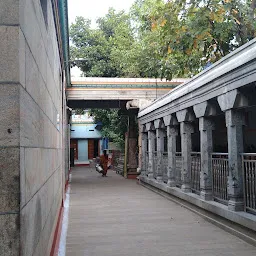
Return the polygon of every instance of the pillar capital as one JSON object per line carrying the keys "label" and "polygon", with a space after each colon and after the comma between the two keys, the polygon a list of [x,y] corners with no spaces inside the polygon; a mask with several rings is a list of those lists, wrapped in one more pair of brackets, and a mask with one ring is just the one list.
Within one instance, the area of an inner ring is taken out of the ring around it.
{"label": "pillar capital", "polygon": [[178,125],[178,121],[176,117],[177,116],[170,114],[172,115],[168,115],[164,117],[163,118],[163,119],[165,126],[174,126]]}
{"label": "pillar capital", "polygon": [[154,120],[154,125],[155,129],[164,129],[165,127],[165,126],[164,122],[162,118]]}
{"label": "pillar capital", "polygon": [[147,132],[146,125],[144,124],[142,125],[140,125],[140,132],[142,133],[146,133]]}
{"label": "pillar capital", "polygon": [[219,96],[218,97],[217,99],[220,107],[222,111],[224,111],[235,108],[244,107],[248,106],[248,100],[241,92],[236,89],[235,89]]}
{"label": "pillar capital", "polygon": [[154,126],[152,122],[148,122],[150,123],[146,123],[146,131],[151,131],[155,130]]}
{"label": "pillar capital", "polygon": [[201,103],[200,103],[193,106],[193,109],[196,116],[198,118],[205,116],[213,116],[217,114],[217,110],[216,106],[215,106],[212,104],[206,101]]}
{"label": "pillar capital", "polygon": [[195,121],[195,115],[191,109],[185,109],[178,111],[176,114],[178,122],[190,122]]}

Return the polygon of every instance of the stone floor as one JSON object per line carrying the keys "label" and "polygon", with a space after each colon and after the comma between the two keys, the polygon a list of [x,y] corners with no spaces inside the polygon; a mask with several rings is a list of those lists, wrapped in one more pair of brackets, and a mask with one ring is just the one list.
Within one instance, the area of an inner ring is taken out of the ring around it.
{"label": "stone floor", "polygon": [[194,213],[159,195],[137,184],[135,180],[126,180],[112,171],[108,171],[108,177],[102,177],[92,168],[81,167],[73,169],[70,196],[69,224],[67,237],[66,252],[66,256],[163,256],[216,256],[256,256],[256,248],[234,236],[206,221]]}

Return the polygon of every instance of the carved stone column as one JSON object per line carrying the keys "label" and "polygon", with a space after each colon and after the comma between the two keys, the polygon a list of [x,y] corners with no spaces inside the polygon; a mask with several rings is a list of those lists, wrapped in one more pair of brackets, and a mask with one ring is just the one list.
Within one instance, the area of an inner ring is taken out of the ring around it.
{"label": "carved stone column", "polygon": [[243,196],[243,182],[242,161],[241,153],[245,152],[244,151],[243,142],[243,135],[244,115],[243,113],[232,109],[225,111],[228,140],[229,165],[228,189],[228,193],[229,197],[228,207],[230,210],[239,211],[243,210],[244,205]]}
{"label": "carved stone column", "polygon": [[155,149],[155,133],[153,129],[153,125],[151,123],[147,123],[149,124],[146,124],[146,128],[148,132],[148,178],[153,178],[153,167],[154,169],[153,160],[153,153]]}
{"label": "carved stone column", "polygon": [[243,186],[242,158],[240,154],[244,152],[243,141],[243,127],[245,122],[244,113],[235,108],[239,108],[248,106],[248,100],[242,93],[237,90],[232,90],[218,97],[218,102],[220,106],[221,110],[225,112],[228,141],[229,166],[228,187],[228,194],[229,198],[228,207],[229,210],[240,211],[244,209],[244,204],[243,197],[244,199]]}
{"label": "carved stone column", "polygon": [[163,128],[165,128],[162,118],[154,121],[154,126],[156,129],[157,148],[157,168],[156,172],[157,176],[156,177],[157,181],[162,182],[163,180],[163,165],[162,167],[163,161],[164,143],[165,132]]}
{"label": "carved stone column", "polygon": [[181,143],[182,151],[182,167],[181,178],[182,184],[181,188],[183,192],[191,192],[191,161],[192,143],[192,139],[191,135],[194,131],[193,125],[190,122],[195,120],[195,118],[190,110],[185,109],[180,111],[176,113],[178,121],[180,122]]}
{"label": "carved stone column", "polygon": [[178,130],[177,127],[175,127],[167,126],[167,139],[168,157],[168,173],[167,171],[168,180],[167,185],[171,187],[175,187],[176,185],[176,181],[175,177],[176,171],[176,139],[178,134]]}
{"label": "carved stone column", "polygon": [[181,136],[182,157],[182,167],[181,178],[182,184],[181,188],[183,192],[191,192],[191,161],[192,143],[192,139],[191,135],[194,131],[192,124],[188,122],[181,122],[180,126]]}
{"label": "carved stone column", "polygon": [[142,138],[141,145],[141,151],[142,155],[141,164],[141,175],[146,176],[148,170],[146,170],[146,160],[147,162],[146,157],[147,146],[148,140],[147,142],[148,136],[148,134],[144,132],[142,132],[141,137]]}
{"label": "carved stone column", "polygon": [[211,154],[213,151],[213,145],[212,132],[214,128],[214,124],[213,121],[206,117],[200,117],[199,120],[200,139],[201,157],[201,162],[200,183],[200,190],[201,190],[200,194],[202,199],[207,200],[212,200],[212,179],[211,158]]}
{"label": "carved stone column", "polygon": [[213,151],[213,143],[212,132],[215,126],[213,122],[209,116],[214,116],[217,112],[216,107],[207,102],[203,102],[194,106],[194,111],[197,118],[199,118],[200,141],[201,155],[201,160],[200,183],[200,190],[201,190],[200,194],[202,199],[207,200],[212,200],[212,175],[211,158],[211,154]]}
{"label": "carved stone column", "polygon": [[165,126],[167,127],[167,140],[168,160],[168,167],[167,172],[168,180],[167,185],[171,187],[177,186],[176,185],[176,141],[178,133],[178,123],[177,119],[175,115],[168,115],[163,118]]}

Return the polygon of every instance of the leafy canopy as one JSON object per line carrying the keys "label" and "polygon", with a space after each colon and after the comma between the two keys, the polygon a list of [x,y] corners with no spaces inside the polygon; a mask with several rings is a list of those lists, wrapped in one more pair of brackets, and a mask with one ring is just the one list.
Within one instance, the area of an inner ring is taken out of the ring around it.
{"label": "leafy canopy", "polygon": [[[85,76],[122,77],[157,77],[169,79],[173,77],[191,77],[256,36],[256,0],[140,0],[136,0],[128,14],[123,11],[119,12],[110,7],[108,14],[97,20],[98,28],[91,28],[91,21],[78,16],[75,23],[71,25],[70,30],[72,59],[80,58],[87,60],[75,63],[81,68]],[[99,120],[103,121],[102,133],[118,142],[122,141],[126,127],[126,122],[118,115],[116,110],[92,110],[92,114]]]}

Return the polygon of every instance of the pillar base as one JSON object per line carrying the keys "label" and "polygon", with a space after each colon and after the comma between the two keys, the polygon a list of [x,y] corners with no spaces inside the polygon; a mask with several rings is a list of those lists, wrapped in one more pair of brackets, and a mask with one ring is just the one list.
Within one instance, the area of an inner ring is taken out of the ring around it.
{"label": "pillar base", "polygon": [[211,192],[205,191],[201,191],[200,194],[200,198],[206,201],[210,201],[213,200],[213,196]]}
{"label": "pillar base", "polygon": [[185,184],[184,183],[181,187],[182,192],[188,193],[192,192],[190,185]]}
{"label": "pillar base", "polygon": [[244,202],[240,200],[229,200],[228,203],[228,209],[232,211],[244,211]]}
{"label": "pillar base", "polygon": [[149,173],[148,176],[149,179],[154,179],[153,174],[154,173]]}
{"label": "pillar base", "polygon": [[173,180],[169,180],[168,179],[167,186],[171,187],[175,187],[176,185],[175,181]]}

